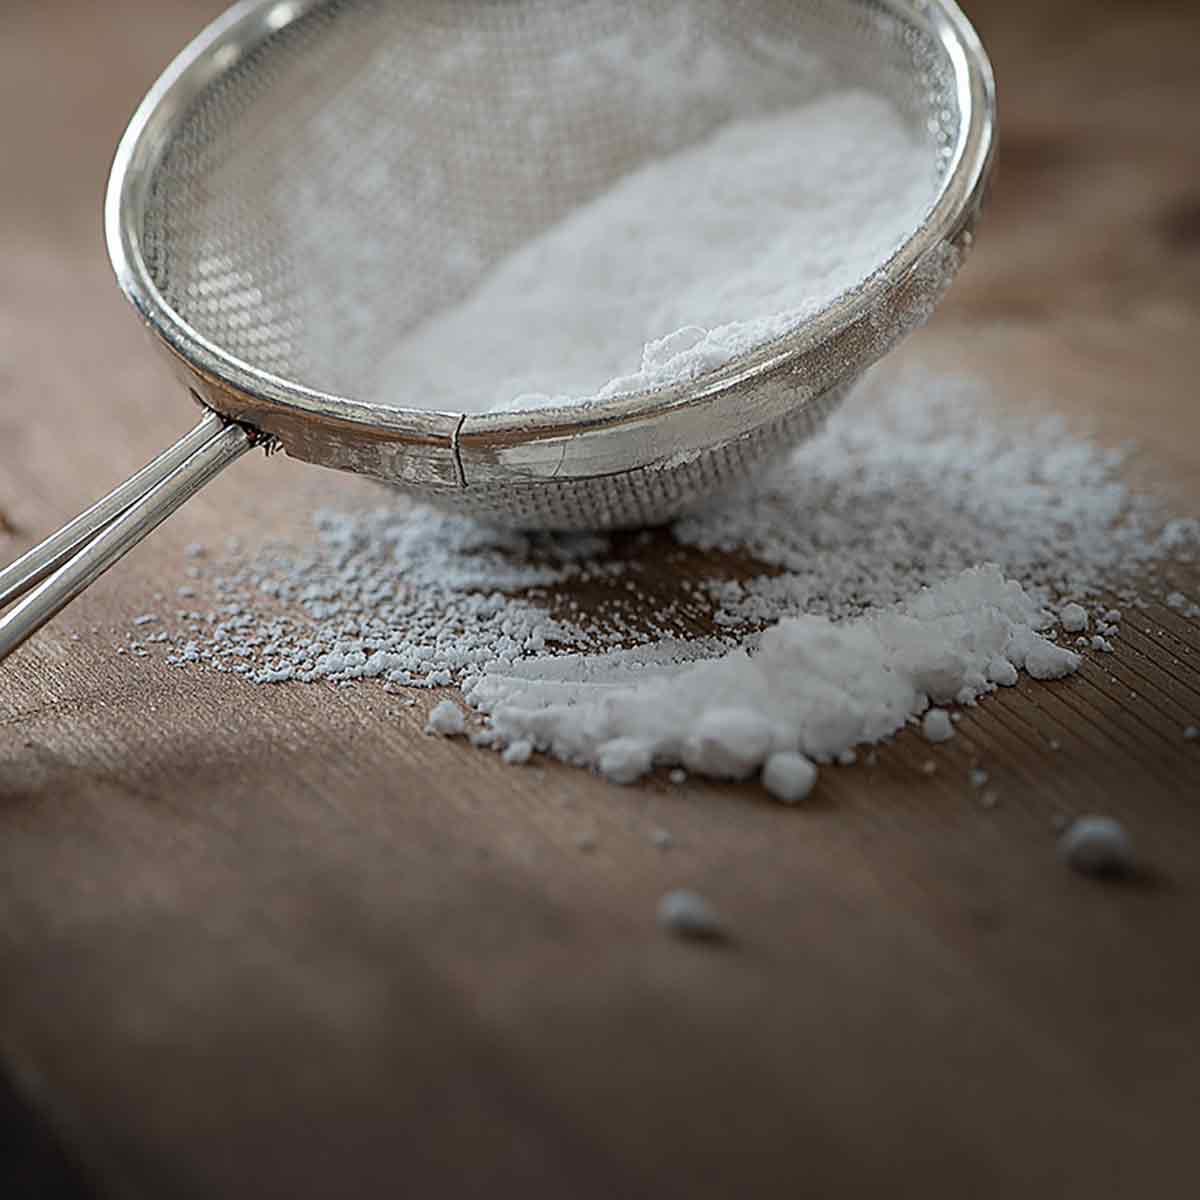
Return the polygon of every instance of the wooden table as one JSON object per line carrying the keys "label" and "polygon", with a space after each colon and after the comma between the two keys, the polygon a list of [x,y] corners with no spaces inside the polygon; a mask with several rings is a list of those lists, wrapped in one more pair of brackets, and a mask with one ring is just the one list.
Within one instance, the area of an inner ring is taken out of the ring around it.
{"label": "wooden table", "polygon": [[[1200,1088],[1200,745],[1180,735],[1200,714],[1200,627],[1159,606],[1126,624],[1117,655],[1060,685],[1025,683],[967,715],[932,779],[919,771],[928,749],[905,734],[871,766],[826,772],[811,806],[785,811],[748,786],[612,787],[554,763],[516,772],[469,748],[420,735],[426,703],[402,712],[380,688],[264,687],[113,653],[150,594],[178,585],[185,543],[300,529],[312,501],[350,501],[368,485],[284,461],[254,459],[232,470],[0,670],[0,1044],[13,1088],[0,1105],[8,1129],[9,1195],[40,1195],[58,1171],[82,1194],[144,1197],[544,1196],[1182,1196],[1194,1193]],[[1200,9],[1185,4],[998,1],[974,5],[1003,87],[1002,176],[974,260],[912,355],[954,358],[995,379],[1020,411],[1057,410],[1111,442],[1138,439],[1132,475],[1193,514],[1200,505]],[[217,0],[120,0],[47,4],[9,0],[0,46],[0,558],[10,558],[157,451],[192,418],[110,281],[98,212],[110,153],[128,113],[165,60],[220,6]],[[1135,883],[1108,887],[1069,873],[1054,860],[1054,815],[1091,809],[1125,820],[1148,867]],[[667,940],[653,925],[657,897],[681,884],[699,888],[727,914],[737,941],[711,949]],[[962,784],[972,760],[986,761],[1002,803],[984,810]],[[660,824],[677,842],[665,853],[649,837]]]}

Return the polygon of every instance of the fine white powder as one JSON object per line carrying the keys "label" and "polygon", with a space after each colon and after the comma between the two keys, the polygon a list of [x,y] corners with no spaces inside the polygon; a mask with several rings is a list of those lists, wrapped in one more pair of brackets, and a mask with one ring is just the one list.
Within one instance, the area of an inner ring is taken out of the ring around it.
{"label": "fine white powder", "polygon": [[[506,673],[485,673],[464,685],[467,701],[488,715],[500,740],[527,739],[562,760],[593,766],[625,783],[657,764],[678,764],[695,773],[724,780],[752,777],[776,753],[799,753],[818,762],[830,762],[855,745],[881,741],[927,710],[930,702],[974,704],[1014,668],[1036,668],[1037,678],[1057,678],[1076,670],[1081,659],[1074,652],[1050,643],[1037,632],[1050,624],[1050,616],[1014,581],[1006,580],[997,566],[970,569],[885,612],[837,624],[817,615],[782,620],[767,630],[752,653],[741,650],[630,686],[598,690],[567,703]],[[925,724],[926,737],[937,742],[953,735],[948,713],[935,709]]]}
{"label": "fine white powder", "polygon": [[429,320],[400,341],[381,365],[377,397],[382,403],[450,411],[523,410],[582,403],[689,381],[787,332],[880,268],[905,236],[913,232],[932,201],[935,181],[929,155],[885,99],[848,89],[793,110],[727,124],[702,144],[656,161],[629,175],[500,263],[464,303]]}
{"label": "fine white powder", "polygon": [[[182,611],[173,661],[238,673],[257,682],[376,679],[393,689],[455,685],[487,719],[473,738],[522,764],[538,749],[593,767],[614,781],[633,782],[658,763],[679,763],[695,773],[742,779],[775,761],[764,782],[780,799],[803,795],[801,760],[850,761],[853,746],[887,737],[934,704],[972,703],[1025,672],[1049,680],[1075,670],[1079,655],[1047,637],[1065,599],[1090,608],[1116,637],[1121,614],[1105,596],[1140,605],[1126,573],[1195,555],[1200,529],[1195,521],[1167,521],[1119,480],[1122,458],[1050,424],[1019,430],[998,419],[982,389],[950,379],[891,373],[863,389],[761,489],[679,522],[673,531],[682,558],[688,544],[750,554],[765,564],[760,576],[685,578],[672,598],[646,599],[643,569],[663,548],[646,534],[631,539],[507,533],[397,499],[377,510],[319,515],[316,544],[303,551],[271,546],[212,582],[223,603],[208,613]],[[462,712],[443,701],[430,724],[438,732],[462,732]],[[607,589],[612,601],[585,606],[573,596],[578,587]],[[705,617],[714,619],[721,637],[685,636]],[[631,595],[636,617],[618,601]]]}
{"label": "fine white powder", "polygon": [[[623,537],[527,535],[495,530],[397,498],[374,510],[318,516],[315,543],[301,550],[272,546],[207,581],[222,597],[214,610],[179,612],[174,662],[234,672],[258,682],[378,680],[391,689],[456,685],[485,718],[472,738],[522,763],[538,748],[629,783],[659,763],[679,763],[699,774],[747,778],[779,754],[851,762],[853,746],[889,736],[936,705],[974,702],[1026,672],[1050,680],[1076,669],[1077,651],[1053,642],[1053,614],[1078,603],[1118,639],[1122,612],[1143,603],[1129,580],[1196,557],[1200,523],[1162,518],[1155,505],[1120,482],[1121,455],[1069,434],[1061,424],[1010,427],[995,414],[983,389],[951,379],[890,371],[858,391],[816,437],[758,489],[676,523],[672,535]],[[709,557],[706,578],[692,557],[676,588],[664,597],[661,560],[694,556],[692,547],[729,552],[761,564],[750,577]],[[721,635],[695,637],[698,620]]]}

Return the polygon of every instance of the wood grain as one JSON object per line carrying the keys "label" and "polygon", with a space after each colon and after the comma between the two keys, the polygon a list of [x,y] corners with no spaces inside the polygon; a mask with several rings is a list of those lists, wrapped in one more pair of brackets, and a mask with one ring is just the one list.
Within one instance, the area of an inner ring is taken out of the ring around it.
{"label": "wood grain", "polygon": [[[927,777],[928,745],[906,735],[857,768],[825,772],[811,806],[784,811],[750,787],[648,784],[621,790],[551,763],[516,772],[464,747],[422,737],[423,713],[374,688],[263,688],[114,653],[134,615],[181,582],[184,544],[301,531],[309,507],[371,494],[360,481],[260,457],[238,465],[0,670],[0,1049],[29,1102],[44,1111],[105,1195],[139,1197],[339,1197],[356,1194],[597,1196],[1184,1195],[1194,1188],[1193,1142],[1200,1115],[1200,745],[1180,735],[1200,718],[1200,627],[1159,606],[1125,623],[1118,651],[1061,685],[1025,683],[969,712]],[[1004,109],[1001,174],[977,253],[942,313],[905,353],[994,377],[1016,413],[1058,412],[1109,442],[1138,441],[1131,476],[1194,514],[1200,501],[1200,78],[1194,66],[1200,15],[1178,4],[992,2],[972,6],[996,62]],[[0,193],[0,557],[9,558],[156,452],[192,419],[109,280],[97,218],[108,158],[126,117],[162,64],[220,5],[209,0],[116,0],[106,6],[9,4],[0,45],[0,139],[11,167]],[[1096,808],[1127,822],[1147,868],[1127,886],[1102,886],[1064,871],[1054,860],[1054,818]],[[658,896],[681,884],[704,891],[737,931],[729,947],[698,947],[665,941],[652,922]],[[965,781],[971,764],[985,764],[1000,802],[985,809]],[[654,542],[642,559],[660,594],[677,589]],[[660,826],[676,839],[666,852],[650,841]]]}

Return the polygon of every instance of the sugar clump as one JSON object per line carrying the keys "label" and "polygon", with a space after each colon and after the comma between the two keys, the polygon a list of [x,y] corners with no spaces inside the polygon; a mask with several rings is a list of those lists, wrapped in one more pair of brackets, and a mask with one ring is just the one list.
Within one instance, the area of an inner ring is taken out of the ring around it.
{"label": "sugar clump", "polygon": [[460,736],[466,732],[466,721],[463,711],[451,700],[441,700],[430,712],[426,726],[426,732],[446,737]]}
{"label": "sugar clump", "polygon": [[922,721],[922,733],[926,740],[935,743],[947,741],[954,736],[954,728],[948,713],[943,709],[932,708],[926,713]]}
{"label": "sugar clump", "polygon": [[1135,863],[1132,843],[1123,826],[1112,818],[1101,816],[1084,816],[1072,822],[1061,834],[1058,845],[1060,855],[1070,866],[1083,873],[1093,875],[1122,875],[1131,873]]}
{"label": "sugar clump", "polygon": [[1073,633],[1080,633],[1088,628],[1089,620],[1087,611],[1080,605],[1076,603],[1067,603],[1060,611],[1059,617],[1064,630]]}
{"label": "sugar clump", "polygon": [[653,761],[653,749],[651,745],[634,736],[622,736],[607,740],[596,749],[595,762],[597,769],[611,782],[618,784],[630,784],[649,771]]}
{"label": "sugar clump", "polygon": [[657,913],[658,924],[669,932],[681,937],[702,940],[713,940],[722,938],[725,933],[723,925],[715,911],[702,896],[692,891],[681,889],[666,893],[659,902]]}
{"label": "sugar clump", "polygon": [[762,781],[768,793],[781,802],[787,804],[795,804],[807,798],[815,785],[818,774],[816,766],[801,754],[790,751],[782,751],[770,755],[763,766]]}

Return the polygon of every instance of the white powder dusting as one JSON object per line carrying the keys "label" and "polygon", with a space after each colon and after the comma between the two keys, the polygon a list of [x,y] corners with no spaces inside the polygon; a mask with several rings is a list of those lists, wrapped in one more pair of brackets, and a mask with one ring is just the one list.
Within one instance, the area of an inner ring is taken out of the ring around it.
{"label": "white powder dusting", "polygon": [[696,146],[645,165],[498,264],[464,303],[433,317],[401,340],[381,365],[377,398],[383,403],[456,411],[525,410],[592,401],[688,381],[782,335],[878,270],[907,234],[915,229],[932,200],[935,182],[929,155],[886,101],[864,91],[838,91],[800,108],[730,123]]}
{"label": "white powder dusting", "polygon": [[1190,620],[1200,619],[1200,604],[1188,598],[1184,593],[1176,591],[1168,594],[1164,601],[1167,606],[1186,618]]}
{"label": "white powder dusting", "polygon": [[996,562],[1048,607],[1067,597],[1088,601],[1116,588],[1122,603],[1134,604],[1138,594],[1129,581],[1151,564],[1191,558],[1200,539],[1200,523],[1193,519],[1164,520],[1156,504],[1123,486],[1119,471],[1129,451],[1104,449],[1071,434],[1056,417],[1022,428],[998,420],[982,387],[967,380],[929,377],[910,371],[898,378],[891,372],[876,373],[831,420],[825,432],[797,452],[788,466],[754,494],[677,522],[675,537],[703,549],[746,550],[784,573],[722,588],[720,621],[767,621],[802,609],[837,617],[905,599],[918,589],[981,562]]}
{"label": "white powder dusting", "polygon": [[[235,672],[257,682],[378,680],[391,689],[455,685],[490,721],[479,742],[523,763],[536,748],[596,769],[615,781],[631,782],[659,763],[718,778],[749,778],[779,754],[846,763],[857,745],[889,737],[935,705],[969,704],[1017,681],[1020,670],[1051,680],[1076,670],[1080,656],[1046,638],[1067,596],[1116,622],[1109,595],[1128,607],[1142,602],[1128,581],[1135,573],[1192,556],[1200,542],[1200,524],[1178,519],[1164,522],[1153,504],[1120,483],[1122,456],[1068,434],[1061,425],[1011,428],[997,417],[981,390],[949,379],[911,375],[881,379],[858,392],[819,435],[758,489],[681,521],[667,534],[618,537],[522,535],[499,531],[397,499],[371,511],[318,516],[315,544],[300,550],[270,547],[208,583],[222,595],[215,609],[179,613],[173,662]],[[663,558],[682,563],[676,584],[662,576]],[[774,794],[790,789],[776,768]]]}

